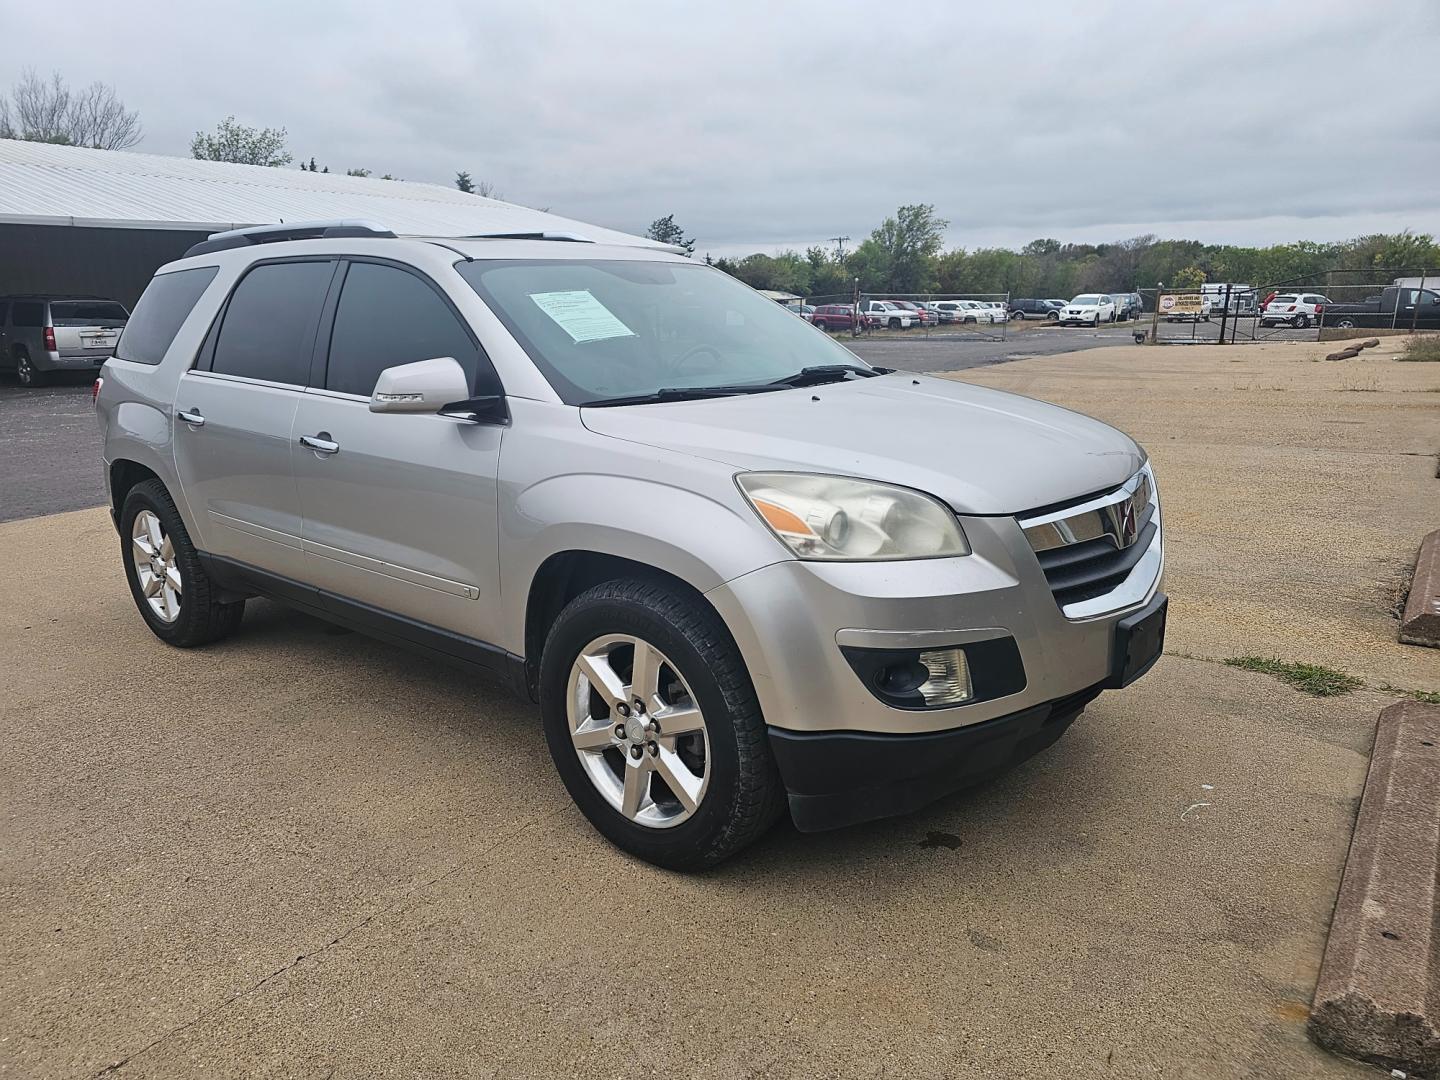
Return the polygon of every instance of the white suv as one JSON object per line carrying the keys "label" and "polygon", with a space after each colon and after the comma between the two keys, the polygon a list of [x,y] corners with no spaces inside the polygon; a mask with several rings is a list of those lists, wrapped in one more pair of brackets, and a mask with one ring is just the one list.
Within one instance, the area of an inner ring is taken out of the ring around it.
{"label": "white suv", "polygon": [[1323,295],[1303,292],[1276,295],[1263,305],[1259,314],[1259,322],[1262,327],[1272,327],[1282,323],[1297,329],[1303,329],[1321,321],[1324,308],[1332,302]]}

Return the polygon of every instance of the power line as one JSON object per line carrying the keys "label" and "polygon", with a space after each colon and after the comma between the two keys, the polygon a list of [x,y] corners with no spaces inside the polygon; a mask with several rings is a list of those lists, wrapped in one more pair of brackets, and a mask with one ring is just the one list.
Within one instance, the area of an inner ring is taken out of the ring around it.
{"label": "power line", "polygon": [[836,257],[837,261],[843,261],[844,257],[844,244],[851,239],[849,236],[839,236],[835,237],[827,238],[836,244]]}

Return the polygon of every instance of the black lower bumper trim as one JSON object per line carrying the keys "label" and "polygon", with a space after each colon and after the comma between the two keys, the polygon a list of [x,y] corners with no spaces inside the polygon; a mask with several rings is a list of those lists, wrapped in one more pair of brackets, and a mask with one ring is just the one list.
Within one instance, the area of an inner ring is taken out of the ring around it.
{"label": "black lower bumper trim", "polygon": [[1056,741],[1103,688],[1098,685],[1060,699],[967,727],[926,734],[802,733],[770,727],[770,743],[789,795],[791,814],[798,829],[807,832],[820,831],[914,811],[946,795],[984,781],[1018,765]]}

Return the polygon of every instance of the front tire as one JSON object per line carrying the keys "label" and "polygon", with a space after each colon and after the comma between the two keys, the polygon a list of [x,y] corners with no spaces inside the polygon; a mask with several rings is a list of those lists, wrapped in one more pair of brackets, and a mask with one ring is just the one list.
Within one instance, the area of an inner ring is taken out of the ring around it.
{"label": "front tire", "polygon": [[715,865],[759,838],[777,819],[784,808],[784,793],[749,673],[724,624],[702,598],[661,582],[618,580],[599,584],[572,600],[555,620],[542,652],[539,683],[542,715],[551,756],[572,799],[595,827],[615,845],[648,862],[675,870],[695,870]]}
{"label": "front tire", "polygon": [[901,321],[897,318],[891,318],[888,322],[888,328],[892,330],[897,330],[901,329]]}
{"label": "front tire", "polygon": [[184,648],[199,646],[229,636],[241,625],[245,600],[227,601],[217,600],[218,589],[207,574],[166,486],[157,479],[138,484],[127,493],[119,518],[124,568],[136,605],[152,632],[165,643]]}
{"label": "front tire", "polygon": [[1293,321],[1293,325],[1295,329],[1306,329],[1311,324],[1308,315],[1304,314],[1299,314]]}

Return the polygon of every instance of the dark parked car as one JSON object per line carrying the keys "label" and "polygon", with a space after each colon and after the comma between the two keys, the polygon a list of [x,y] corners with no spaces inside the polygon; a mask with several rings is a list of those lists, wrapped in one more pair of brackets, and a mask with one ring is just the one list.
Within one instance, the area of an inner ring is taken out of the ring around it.
{"label": "dark parked car", "polygon": [[1060,308],[1064,306],[1053,301],[1040,299],[1013,299],[1008,306],[1009,314],[1011,319],[1046,319],[1050,321],[1058,321]]}
{"label": "dark parked car", "polygon": [[1378,299],[1357,303],[1333,303],[1323,311],[1323,325],[1343,328],[1358,327],[1368,328],[1411,327],[1440,330],[1440,295],[1429,289],[1391,287],[1384,288]]}
{"label": "dark parked car", "polygon": [[124,306],[113,300],[95,297],[47,295],[0,295],[0,370],[13,371],[23,386],[41,386],[52,373],[68,371],[96,371],[112,353],[129,316]]}
{"label": "dark parked car", "polygon": [[855,317],[853,305],[834,304],[816,306],[809,317],[810,323],[823,330],[852,330],[855,326]]}

